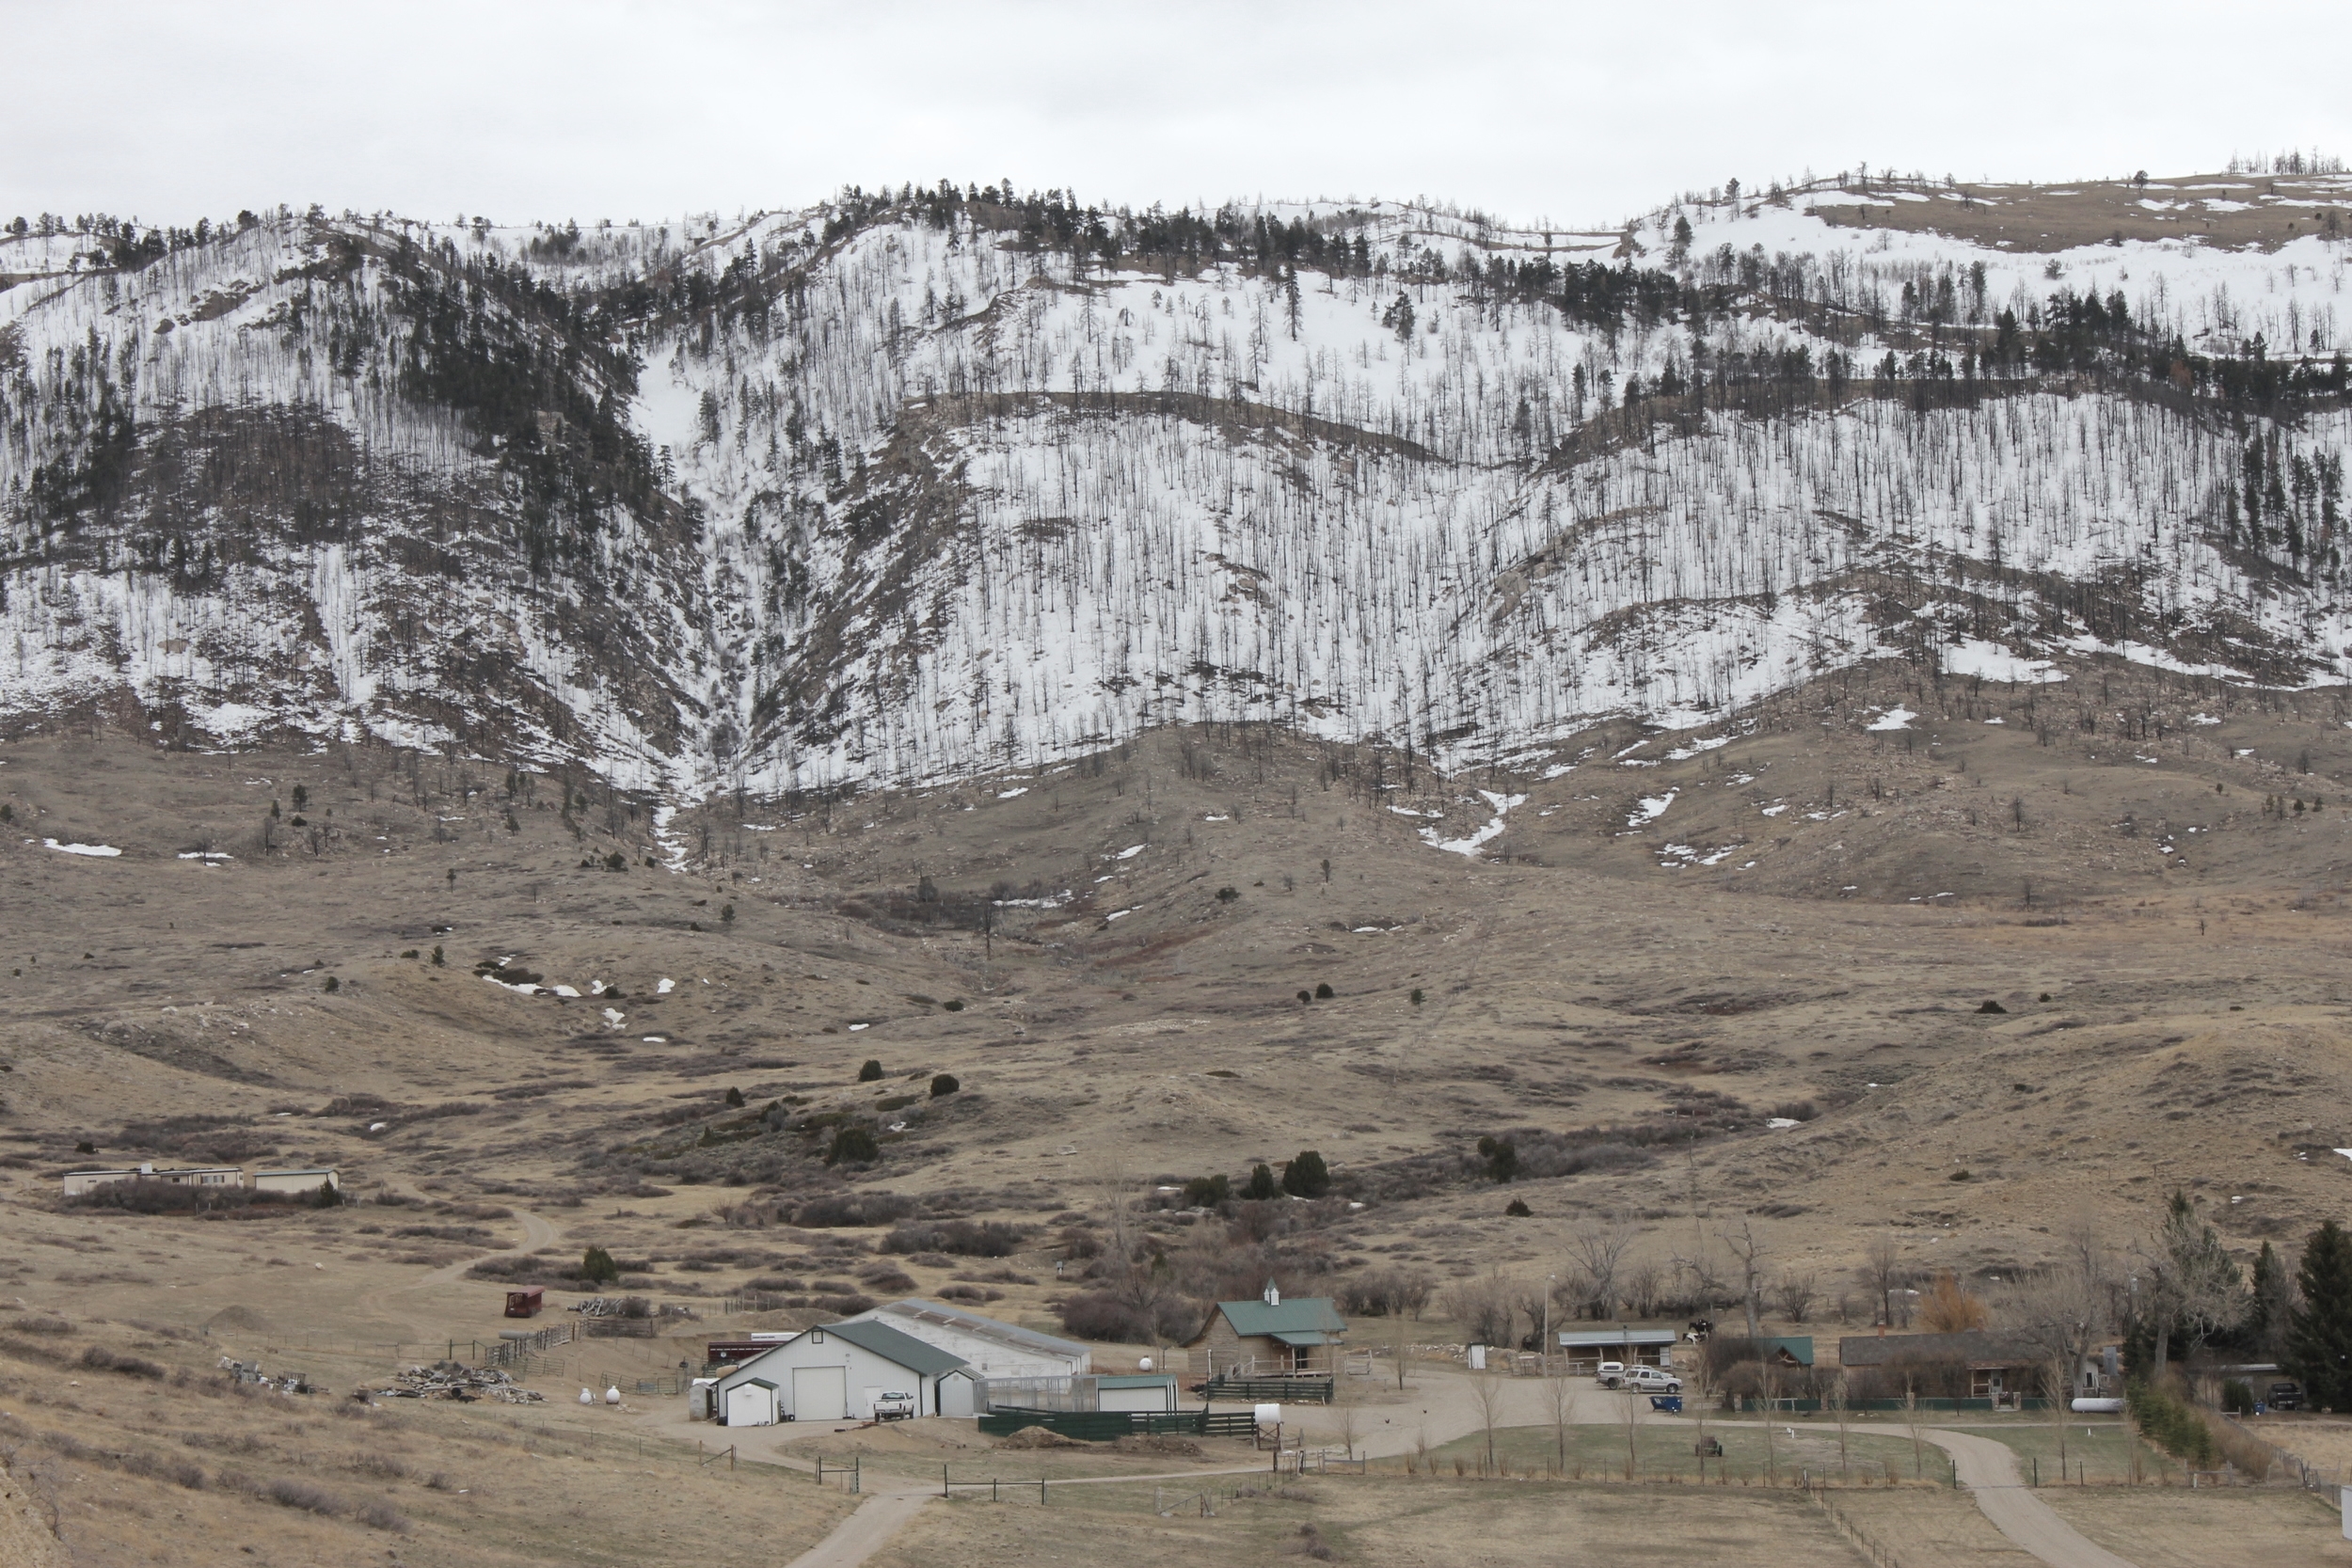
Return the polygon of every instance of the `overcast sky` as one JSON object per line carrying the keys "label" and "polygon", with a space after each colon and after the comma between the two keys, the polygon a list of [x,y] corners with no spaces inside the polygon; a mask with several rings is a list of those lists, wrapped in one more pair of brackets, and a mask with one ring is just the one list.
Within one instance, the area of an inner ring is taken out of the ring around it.
{"label": "overcast sky", "polygon": [[848,183],[999,180],[1135,205],[1259,197],[1431,196],[1517,218],[1608,225],[1681,190],[1869,164],[1941,176],[2058,179],[2217,169],[2231,154],[2304,147],[2352,158],[2352,4],[1551,4],[1024,3],[764,5],[716,0],[327,4],[0,0],[0,218],[51,209],[182,222],[278,202],[515,221],[799,206]]}

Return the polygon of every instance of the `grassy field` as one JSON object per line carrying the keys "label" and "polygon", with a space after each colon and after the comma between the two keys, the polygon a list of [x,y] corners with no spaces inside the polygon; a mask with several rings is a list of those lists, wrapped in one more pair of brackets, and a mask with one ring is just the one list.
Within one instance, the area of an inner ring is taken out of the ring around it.
{"label": "grassy field", "polygon": [[[764,1543],[786,1559],[822,1537],[853,1501],[783,1471],[702,1463],[691,1448],[592,1426],[564,1406],[397,1402],[377,1407],[335,1395],[292,1396],[238,1384],[177,1354],[186,1347],[114,1328],[87,1342],[77,1334],[11,1334],[0,1328],[0,1432],[14,1481],[56,1532],[74,1568],[155,1563],[335,1568],[386,1562],[519,1568],[541,1564],[632,1564],[715,1560],[740,1546],[742,1511],[756,1509]],[[90,1343],[110,1346],[117,1367],[90,1368],[82,1359]]]}
{"label": "grassy field", "polygon": [[2091,1488],[2079,1490],[2044,1489],[2044,1500],[2081,1532],[2145,1568],[2308,1568],[2352,1563],[2352,1543],[2342,1539],[2341,1515],[2329,1498],[2294,1489]]}
{"label": "grassy field", "polygon": [[[1126,1567],[1289,1564],[1319,1544],[1341,1561],[1401,1565],[1550,1565],[1569,1560],[1615,1564],[1718,1562],[1776,1568],[1866,1562],[1821,1511],[1797,1493],[1740,1488],[1707,1493],[1701,1509],[1689,1489],[1441,1480],[1374,1481],[1309,1478],[1285,1481],[1267,1494],[1216,1497],[1214,1516],[1203,1516],[1197,1495],[1163,1487],[1156,1499],[1172,1513],[1159,1516],[1151,1488],[1071,1488],[1040,1509],[1032,1497],[993,1505],[979,1498],[933,1505],[872,1561],[879,1568],[935,1568],[943,1562],[1002,1560],[1041,1564],[1120,1562]],[[1920,1510],[1968,1511],[1965,1500],[1928,1493]]]}

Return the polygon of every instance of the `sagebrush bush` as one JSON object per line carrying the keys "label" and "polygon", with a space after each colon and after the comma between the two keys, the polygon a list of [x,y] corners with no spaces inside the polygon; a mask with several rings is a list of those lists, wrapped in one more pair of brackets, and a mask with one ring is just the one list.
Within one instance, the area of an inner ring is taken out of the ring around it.
{"label": "sagebrush bush", "polygon": [[1021,1250],[1029,1233],[1027,1227],[1002,1221],[977,1222],[963,1219],[937,1221],[916,1221],[899,1225],[881,1242],[881,1250],[895,1255],[935,1253],[967,1257],[997,1258],[1009,1256]]}

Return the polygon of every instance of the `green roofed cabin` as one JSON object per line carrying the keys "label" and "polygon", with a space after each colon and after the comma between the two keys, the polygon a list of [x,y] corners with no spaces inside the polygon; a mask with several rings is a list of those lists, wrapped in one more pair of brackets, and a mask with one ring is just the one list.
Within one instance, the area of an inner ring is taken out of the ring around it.
{"label": "green roofed cabin", "polygon": [[1201,1332],[1190,1343],[1194,1372],[1212,1376],[1232,1371],[1240,1375],[1274,1375],[1308,1372],[1327,1374],[1334,1370],[1337,1348],[1343,1343],[1347,1326],[1328,1297],[1284,1298],[1270,1279],[1257,1300],[1219,1302]]}

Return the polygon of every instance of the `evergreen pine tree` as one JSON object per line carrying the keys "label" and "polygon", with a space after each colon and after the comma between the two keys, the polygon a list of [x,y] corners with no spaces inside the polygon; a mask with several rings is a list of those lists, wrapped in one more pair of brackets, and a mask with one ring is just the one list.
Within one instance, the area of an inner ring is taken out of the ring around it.
{"label": "evergreen pine tree", "polygon": [[2352,1239],[2332,1220],[2327,1220],[2307,1239],[2298,1277],[2303,1302],[2290,1313],[2282,1368],[2302,1385],[2308,1403],[2331,1410],[2352,1407]]}

